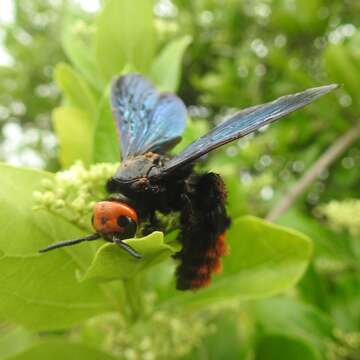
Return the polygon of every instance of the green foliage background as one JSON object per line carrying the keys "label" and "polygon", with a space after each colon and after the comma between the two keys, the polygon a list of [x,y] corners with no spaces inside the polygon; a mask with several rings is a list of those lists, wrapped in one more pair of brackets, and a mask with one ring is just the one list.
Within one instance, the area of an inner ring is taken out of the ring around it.
{"label": "green foliage background", "polygon": [[[7,359],[232,359],[347,359],[360,359],[360,238],[360,146],[356,138],[330,166],[326,168],[273,224],[263,220],[324,152],[348,131],[357,132],[360,107],[360,7],[358,1],[263,0],[249,1],[224,0],[162,1],[137,0],[127,1],[105,0],[98,13],[87,13],[71,1],[14,0],[15,21],[3,26],[6,47],[13,63],[0,67],[0,120],[1,134],[0,155],[4,162],[0,167],[0,359]],[[40,256],[37,250],[50,243],[83,235],[90,231],[91,203],[105,196],[103,184],[116,167],[120,157],[109,104],[109,82],[113,76],[131,71],[142,72],[163,90],[178,92],[189,108],[188,128],[177,151],[202,134],[228,114],[241,108],[270,100],[281,95],[332,82],[341,83],[340,89],[263,131],[231,144],[211,155],[197,166],[202,170],[213,170],[223,174],[229,191],[229,211],[234,221],[228,236],[232,253],[224,259],[224,270],[207,289],[194,293],[181,293],[174,289],[172,254],[179,249],[172,233],[154,233],[144,238],[127,240],[146,257],[141,264],[110,244],[88,244]],[[35,165],[43,170],[15,167],[9,164]]]}

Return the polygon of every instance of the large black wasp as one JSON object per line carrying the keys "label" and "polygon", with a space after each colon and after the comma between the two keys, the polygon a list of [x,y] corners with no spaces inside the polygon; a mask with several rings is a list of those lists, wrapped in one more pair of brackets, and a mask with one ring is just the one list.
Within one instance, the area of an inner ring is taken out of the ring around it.
{"label": "large black wasp", "polygon": [[166,152],[178,143],[185,128],[187,113],[184,103],[174,94],[158,92],[148,80],[138,74],[129,74],[115,79],[112,85],[111,96],[111,105],[118,130],[122,154],[122,162],[116,173],[107,183],[107,189],[110,194],[109,198],[96,204],[93,211],[93,225],[96,232],[86,237],[54,244],[39,251],[44,252],[60,247],[101,238],[117,244],[140,260],[142,256],[122,241],[134,236],[139,223],[146,221],[151,225],[147,229],[156,229],[158,225],[156,212],[167,214],[174,212],[180,212],[180,230],[179,238],[182,248],[174,257],[180,261],[176,271],[177,288],[183,290],[200,288],[211,282],[211,274],[219,271],[221,267],[220,257],[226,254],[225,232],[230,225],[230,220],[225,209],[226,195],[225,187],[220,175],[213,173],[196,173],[193,169],[193,162],[210,151],[244,136],[310,103],[316,99],[334,89],[337,85],[330,85],[308,89],[302,92],[281,97],[274,101],[242,110],[227,118],[208,133],[192,143],[176,156],[172,157]]}

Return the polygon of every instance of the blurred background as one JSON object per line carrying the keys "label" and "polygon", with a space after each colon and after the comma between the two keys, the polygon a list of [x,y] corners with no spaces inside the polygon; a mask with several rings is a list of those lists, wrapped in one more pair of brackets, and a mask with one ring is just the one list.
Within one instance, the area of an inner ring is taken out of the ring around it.
{"label": "blurred background", "polygon": [[[315,251],[312,263],[296,288],[282,297],[256,302],[235,311],[236,315],[219,316],[216,335],[208,334],[187,358],[214,359],[360,359],[360,145],[359,141],[360,83],[360,2],[356,0],[161,0],[154,2],[153,10],[157,41],[160,47],[179,37],[187,36],[192,39],[184,54],[178,93],[187,105],[195,137],[200,135],[228,114],[241,108],[268,101],[285,94],[300,91],[306,88],[336,82],[342,85],[339,89],[303,110],[256,134],[232,144],[204,160],[204,167],[224,174],[229,190],[229,205],[232,216],[252,213],[302,231],[314,240]],[[102,6],[101,1],[81,0],[0,0],[0,160],[10,164],[56,171],[65,165],[58,159],[59,141],[54,132],[52,113],[63,101],[60,88],[54,81],[55,65],[73,60],[73,53],[69,49],[64,24],[71,18],[78,35],[86,37],[94,31],[94,21]]]}

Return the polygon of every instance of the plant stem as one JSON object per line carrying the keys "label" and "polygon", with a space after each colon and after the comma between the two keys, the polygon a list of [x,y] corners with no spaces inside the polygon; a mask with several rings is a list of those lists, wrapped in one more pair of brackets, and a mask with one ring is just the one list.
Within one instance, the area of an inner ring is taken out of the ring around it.
{"label": "plant stem", "polygon": [[339,138],[329,147],[326,150],[293,186],[289,190],[287,194],[283,197],[279,201],[266,217],[267,220],[274,221],[280,217],[283,213],[287,211],[290,207],[297,199],[312,183],[318,176],[321,173],[326,169],[344,152],[351,146],[356,139],[360,137],[360,124],[357,124]]}
{"label": "plant stem", "polygon": [[134,322],[139,318],[142,311],[142,301],[139,286],[139,279],[140,278],[136,277],[129,280],[124,280],[123,283],[125,293],[129,311],[129,316],[131,321]]}

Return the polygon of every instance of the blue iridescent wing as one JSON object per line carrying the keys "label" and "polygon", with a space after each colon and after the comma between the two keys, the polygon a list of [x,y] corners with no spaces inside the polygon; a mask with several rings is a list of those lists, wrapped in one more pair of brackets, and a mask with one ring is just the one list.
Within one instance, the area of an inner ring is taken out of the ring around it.
{"label": "blue iridescent wing", "polygon": [[161,153],[169,149],[179,141],[185,128],[187,113],[186,108],[182,101],[178,97],[173,94],[167,93],[159,93],[148,80],[137,74],[129,74],[121,77],[114,80],[111,91],[111,101],[112,109],[116,123],[120,136],[120,140],[123,159],[142,154],[148,151],[160,152]]}
{"label": "blue iridescent wing", "polygon": [[179,167],[189,163],[195,160],[205,154],[223,145],[240,138],[258,129],[263,126],[276,120],[308,104],[337,87],[336,83],[331,85],[308,89],[302,92],[281,97],[274,101],[245,109],[231,116],[208,133],[192,143],[188,146],[177,156],[173,158],[165,164],[163,171],[163,176]]}

